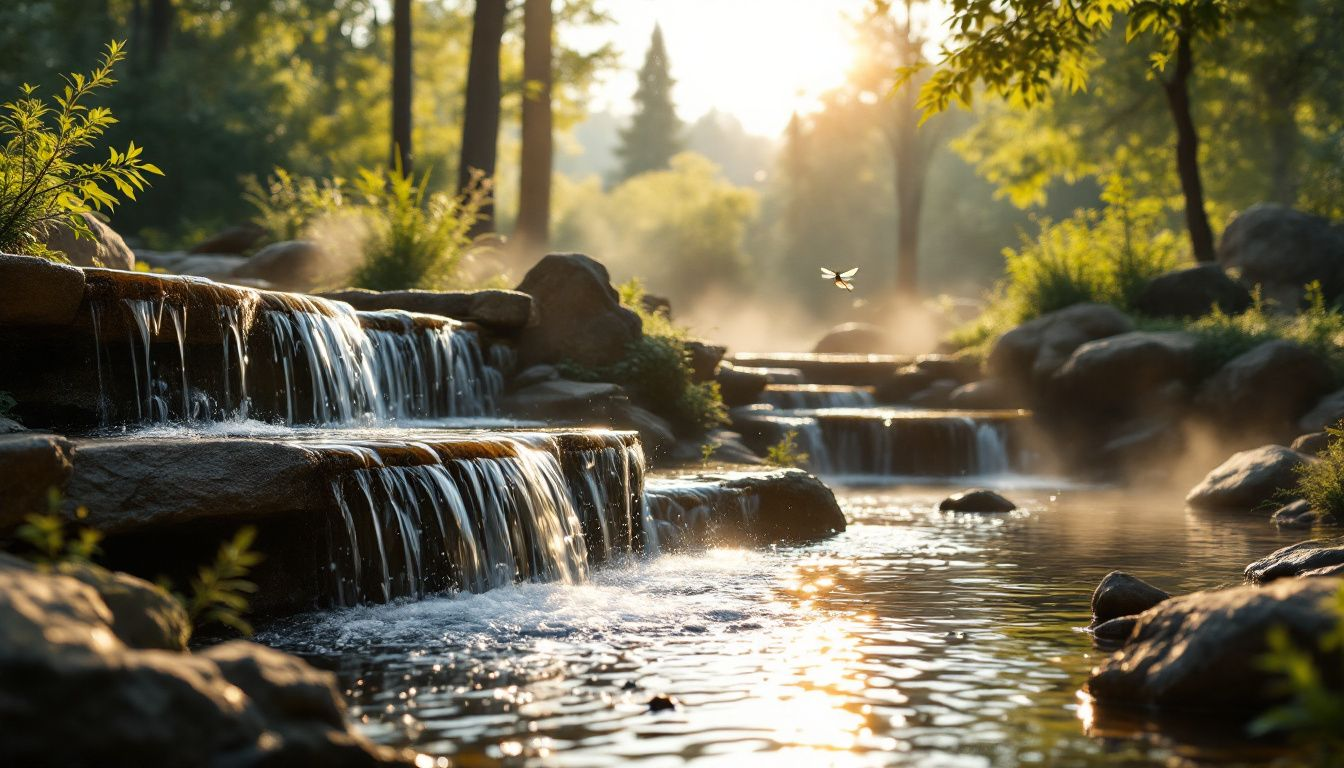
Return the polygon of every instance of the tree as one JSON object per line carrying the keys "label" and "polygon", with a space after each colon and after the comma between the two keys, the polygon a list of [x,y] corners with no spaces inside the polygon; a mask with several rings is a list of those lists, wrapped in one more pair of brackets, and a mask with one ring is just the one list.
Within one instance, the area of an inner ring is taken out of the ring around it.
{"label": "tree", "polygon": [[[922,88],[917,104],[927,115],[943,110],[954,101],[969,106],[977,85],[983,85],[988,92],[1027,107],[1044,101],[1056,85],[1075,91],[1084,89],[1098,56],[1098,42],[1111,27],[1118,14],[1126,14],[1126,42],[1143,36],[1156,42],[1150,57],[1153,77],[1160,83],[1176,134],[1176,166],[1185,203],[1186,224],[1195,258],[1202,262],[1215,260],[1213,237],[1206,210],[1198,155],[1199,139],[1192,113],[1190,83],[1195,65],[1195,42],[1216,40],[1233,20],[1250,13],[1249,0],[1069,0],[1047,4],[1034,0],[952,0],[948,27],[954,31],[933,74]],[[1255,10],[1272,12],[1263,1]],[[902,74],[912,76],[916,68],[908,68]]]}
{"label": "tree", "polygon": [[518,215],[514,235],[521,252],[545,250],[549,241],[549,227],[553,149],[552,120],[552,88],[554,60],[552,51],[553,17],[550,0],[524,0],[524,59],[523,68],[524,86],[522,116],[522,142]]}
{"label": "tree", "polygon": [[[506,0],[477,0],[473,20],[470,55],[467,78],[462,141],[459,164],[458,193],[462,196],[469,194],[477,172],[489,181],[495,174],[501,107],[500,54],[507,9]],[[487,201],[472,231],[473,235],[494,231],[492,201]]]}
{"label": "tree", "polygon": [[865,43],[867,70],[861,78],[860,87],[874,94],[890,94],[887,98],[876,101],[875,107],[883,113],[879,119],[893,165],[897,231],[895,257],[896,289],[902,297],[918,296],[920,222],[926,191],[930,157],[936,148],[937,138],[927,124],[921,129],[917,105],[917,88],[915,83],[908,83],[892,92],[891,72],[909,70],[920,67],[927,62],[924,50],[927,40],[915,19],[914,9],[919,0],[901,0],[902,12],[893,14],[890,1],[874,0],[860,28]]}
{"label": "tree", "polygon": [[674,82],[670,75],[669,62],[660,26],[655,25],[645,59],[638,74],[638,86],[634,97],[635,111],[629,126],[621,132],[621,143],[616,152],[622,158],[621,179],[626,179],[644,172],[668,168],[670,160],[681,148],[679,135],[681,128],[671,93]]}
{"label": "tree", "polygon": [[392,103],[391,109],[392,135],[391,157],[393,168],[408,176],[413,173],[412,156],[412,104],[412,0],[395,0],[393,15]]}

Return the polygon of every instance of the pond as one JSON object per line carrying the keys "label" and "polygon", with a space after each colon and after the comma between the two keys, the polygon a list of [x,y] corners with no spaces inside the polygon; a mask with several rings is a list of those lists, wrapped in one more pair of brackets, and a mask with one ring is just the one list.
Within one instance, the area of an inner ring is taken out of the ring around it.
{"label": "pond", "polygon": [[[1011,490],[1021,510],[998,516],[939,513],[936,506],[948,487],[838,488],[851,527],[844,534],[810,545],[762,551],[718,550],[664,556],[603,569],[584,585],[529,584],[489,592],[311,614],[266,627],[259,638],[338,672],[358,724],[376,741],[448,757],[460,765],[827,765],[1011,766],[1016,765],[1153,765],[1186,755],[1220,761],[1256,755],[1236,725],[1165,724],[1161,727],[1124,713],[1097,712],[1080,690],[1091,667],[1103,657],[1087,635],[1090,592],[1108,570],[1125,569],[1175,594],[1239,582],[1244,564],[1296,539],[1269,526],[1263,515],[1219,516],[1184,510],[1177,492],[1146,497],[1127,491],[1079,488]],[[675,699],[676,709],[650,711],[656,696]]]}

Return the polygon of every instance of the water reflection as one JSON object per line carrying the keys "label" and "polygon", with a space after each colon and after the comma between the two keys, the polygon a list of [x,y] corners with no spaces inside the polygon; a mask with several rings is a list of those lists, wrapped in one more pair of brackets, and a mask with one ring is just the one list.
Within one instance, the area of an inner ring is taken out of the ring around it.
{"label": "water reflection", "polygon": [[[1244,563],[1287,542],[1262,519],[1197,516],[1170,502],[1097,491],[1016,491],[1022,511],[1000,517],[939,513],[942,488],[883,489],[842,494],[852,527],[840,537],[809,546],[762,552],[727,550],[667,557],[599,572],[591,583],[577,586],[526,585],[465,597],[353,609],[311,617],[268,629],[262,639],[302,653],[336,670],[348,688],[356,717],[370,736],[470,765],[602,765],[694,763],[745,765],[1145,765],[1210,753],[1208,745],[1233,743],[1237,759],[1251,757],[1234,732],[1212,734],[1098,711],[1077,690],[1099,657],[1084,632],[1091,589],[1109,569],[1128,569],[1175,593],[1236,580]],[[665,693],[681,702],[676,711],[650,712],[649,700]]]}

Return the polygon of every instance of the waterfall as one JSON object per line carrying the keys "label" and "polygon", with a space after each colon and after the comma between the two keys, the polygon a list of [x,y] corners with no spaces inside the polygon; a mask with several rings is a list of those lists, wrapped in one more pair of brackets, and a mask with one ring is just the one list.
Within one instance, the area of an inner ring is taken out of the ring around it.
{"label": "waterfall", "polygon": [[993,475],[1006,474],[1013,469],[1005,432],[1002,425],[990,423],[975,424],[975,455],[976,461],[974,474],[983,475]]}
{"label": "waterfall", "polygon": [[[593,565],[616,561],[635,552],[632,521],[645,515],[641,498],[644,458],[638,443],[627,445],[614,435],[599,433],[589,439],[603,444],[576,450],[563,450],[548,436],[493,437],[483,445],[489,455],[453,459],[453,443],[401,445],[385,458],[377,447],[358,445],[313,445],[329,452],[355,454],[365,466],[333,479],[332,489],[338,511],[327,519],[326,535],[331,575],[329,601],[339,605],[387,601],[453,591],[481,592],[523,581],[582,582]],[[405,454],[408,446],[418,465],[393,465],[392,454]]]}
{"label": "waterfall", "polygon": [[871,407],[876,403],[872,388],[835,385],[798,384],[769,384],[763,394],[763,402],[779,409],[792,410],[800,410]]}
{"label": "waterfall", "polygon": [[[128,423],[196,422],[259,418],[293,424],[341,425],[493,415],[502,384],[502,373],[489,364],[476,334],[447,319],[394,311],[359,313],[343,303],[287,294],[258,294],[252,307],[239,304],[190,302],[165,296],[145,298],[106,297],[90,302],[96,346],[99,421],[105,427]],[[507,354],[491,348],[490,361],[511,364]],[[115,340],[116,329],[125,327],[125,347]]]}
{"label": "waterfall", "polygon": [[730,533],[750,530],[759,512],[760,496],[739,489],[728,488],[719,483],[682,479],[664,479],[650,482],[645,489],[644,497],[646,537],[654,541],[659,551],[686,549],[694,545],[702,546],[714,543]]}

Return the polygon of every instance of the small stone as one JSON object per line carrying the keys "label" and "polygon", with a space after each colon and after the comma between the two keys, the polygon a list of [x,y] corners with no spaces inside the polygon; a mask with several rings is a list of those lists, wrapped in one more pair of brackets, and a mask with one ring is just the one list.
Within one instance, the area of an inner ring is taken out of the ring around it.
{"label": "small stone", "polygon": [[1091,604],[1095,625],[1100,625],[1113,619],[1140,614],[1171,597],[1168,593],[1123,571],[1113,571],[1104,577],[1092,595]]}
{"label": "small stone", "polygon": [[663,694],[659,694],[650,699],[648,703],[648,708],[650,712],[674,711],[679,708],[679,702],[673,697]]}
{"label": "small stone", "polygon": [[1122,616],[1098,624],[1092,629],[1094,640],[1098,646],[1109,649],[1120,648],[1129,637],[1137,623],[1137,619],[1133,616]]}
{"label": "small stone", "polygon": [[986,489],[973,489],[950,495],[940,503],[939,510],[944,511],[995,513],[1010,512],[1018,508],[1014,503],[996,492]]}

